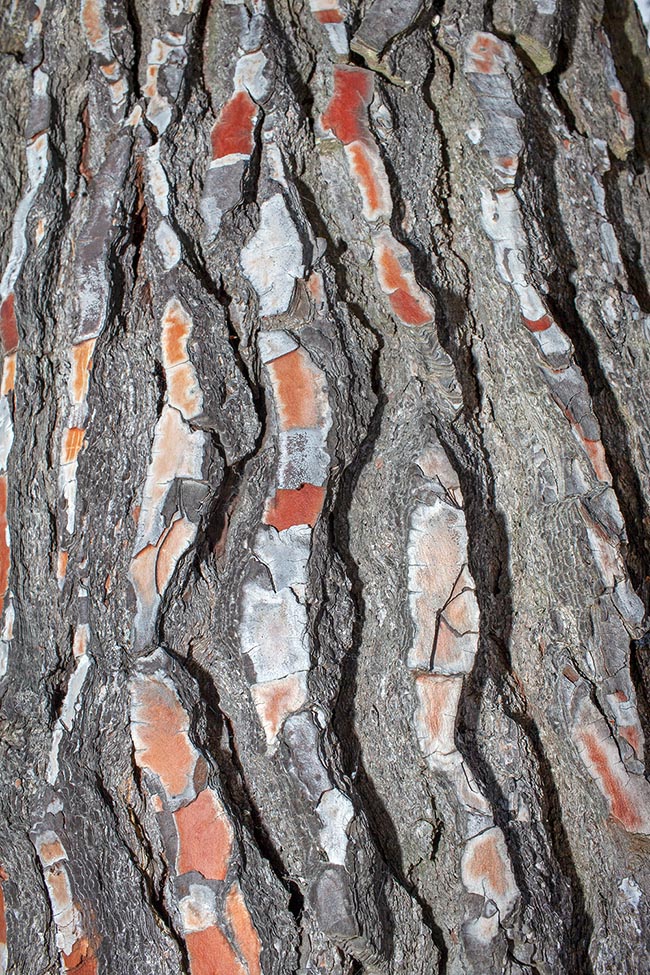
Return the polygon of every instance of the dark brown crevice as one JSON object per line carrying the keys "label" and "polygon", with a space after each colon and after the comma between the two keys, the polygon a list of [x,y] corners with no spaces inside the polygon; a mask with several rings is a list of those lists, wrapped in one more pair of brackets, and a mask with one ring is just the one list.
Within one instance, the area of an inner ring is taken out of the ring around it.
{"label": "dark brown crevice", "polygon": [[620,184],[621,179],[625,179],[630,170],[630,164],[615,159],[610,151],[610,169],[603,174],[602,182],[605,193],[605,207],[608,219],[614,231],[630,289],[642,312],[650,315],[650,292],[647,279],[641,262],[641,245],[625,216]]}
{"label": "dark brown crevice", "polygon": [[[179,950],[182,966],[181,975],[190,975],[189,957],[184,939],[177,930],[172,917],[166,906],[163,892],[166,879],[163,875],[159,890],[150,873],[143,867],[131,846],[122,833],[121,825],[114,798],[104,783],[100,774],[96,772],[94,778],[97,791],[115,826],[115,833],[141,880],[146,896],[146,903],[154,913],[162,927]],[[139,842],[147,858],[151,863],[155,858],[154,851],[144,828],[137,818],[132,807],[130,807],[130,820]],[[133,769],[134,777],[138,790],[142,793],[140,769],[134,764]],[[166,873],[164,861],[162,865]]]}
{"label": "dark brown crevice", "polygon": [[[634,0],[605,0],[602,24],[608,38],[618,80],[625,92],[635,128],[635,151],[639,157],[646,159],[650,158],[650,86],[647,81],[650,76],[650,52],[645,48],[642,56],[646,61],[645,65],[632,44],[625,28],[626,18],[639,17]],[[639,46],[642,51],[644,39],[639,28]]]}

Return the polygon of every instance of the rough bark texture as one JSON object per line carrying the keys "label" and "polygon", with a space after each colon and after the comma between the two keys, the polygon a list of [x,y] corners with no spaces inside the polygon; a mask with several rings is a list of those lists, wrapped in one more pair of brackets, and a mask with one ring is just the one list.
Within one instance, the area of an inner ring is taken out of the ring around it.
{"label": "rough bark texture", "polygon": [[643,762],[650,682],[646,620],[650,558],[650,184],[650,67],[644,30],[632,0],[75,0],[5,1],[1,20],[3,115],[0,142],[2,240],[0,440],[0,692],[2,699],[0,972],[165,975],[520,973],[591,975],[650,972],[650,791]]}

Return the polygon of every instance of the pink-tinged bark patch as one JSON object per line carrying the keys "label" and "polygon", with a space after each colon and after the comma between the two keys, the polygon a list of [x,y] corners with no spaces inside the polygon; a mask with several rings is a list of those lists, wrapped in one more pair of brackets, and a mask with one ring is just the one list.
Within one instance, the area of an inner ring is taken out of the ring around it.
{"label": "pink-tinged bark patch", "polygon": [[619,120],[621,133],[626,142],[632,143],[634,139],[634,123],[630,112],[626,95],[622,88],[616,87],[610,88],[610,96]]}
{"label": "pink-tinged bark patch", "polygon": [[317,21],[323,24],[332,23],[340,23],[344,20],[342,13],[337,9],[331,9],[318,10],[313,13]]}
{"label": "pink-tinged bark patch", "polygon": [[237,957],[225,935],[214,925],[203,930],[186,933],[185,940],[190,962],[191,975],[246,975],[246,971]]}
{"label": "pink-tinged bark patch", "polygon": [[102,44],[105,34],[105,27],[103,15],[103,9],[98,0],[82,0],[81,11],[81,18],[89,43],[92,48],[97,48]]}
{"label": "pink-tinged bark patch", "polygon": [[257,115],[257,107],[247,92],[240,91],[233,94],[223,107],[212,130],[211,139],[213,160],[233,154],[251,155],[253,149],[254,128]]}
{"label": "pink-tinged bark patch", "polygon": [[158,548],[158,554],[156,562],[156,588],[159,594],[163,595],[172,576],[179,559],[194,539],[196,534],[196,526],[186,518],[182,517],[176,520],[165,535]]}
{"label": "pink-tinged bark patch", "polygon": [[487,33],[477,32],[468,48],[468,62],[467,71],[484,74],[502,74],[505,55],[505,45],[493,35]]}
{"label": "pink-tinged bark patch", "polygon": [[528,330],[534,333],[544,331],[551,327],[553,323],[549,315],[546,314],[537,320],[532,320],[522,316],[522,319],[524,324]]}
{"label": "pink-tinged bark patch", "polygon": [[432,320],[432,310],[429,303],[418,299],[408,292],[398,288],[389,298],[390,303],[396,315],[400,319],[406,324],[417,326],[425,324]]}
{"label": "pink-tinged bark patch", "polygon": [[73,404],[79,404],[85,401],[88,392],[90,372],[92,368],[92,356],[97,339],[91,338],[72,346],[70,353],[71,370],[70,381],[70,397]]}
{"label": "pink-tinged bark patch", "polygon": [[15,387],[16,361],[16,352],[5,356],[3,363],[2,378],[0,391],[0,395],[6,396],[13,392]]}
{"label": "pink-tinged bark patch", "polygon": [[15,298],[12,291],[4,300],[0,306],[0,338],[2,342],[4,353],[8,354],[16,351],[19,342],[15,310]]}
{"label": "pink-tinged bark patch", "polygon": [[201,792],[195,800],[175,811],[174,816],[179,839],[179,843],[176,867],[178,875],[195,870],[208,880],[224,881],[226,877],[232,848],[233,834],[222,805],[212,790],[206,789]]}
{"label": "pink-tinged bark patch", "polygon": [[322,510],[326,488],[304,483],[299,489],[277,489],[275,495],[267,504],[263,520],[265,524],[271,525],[280,531],[295,525],[307,525],[314,526]]}
{"label": "pink-tinged bark patch", "polygon": [[[583,761],[608,803],[611,814],[628,832],[650,834],[650,787],[643,776],[633,776],[628,773],[621,759],[617,748],[603,720],[598,718],[584,727],[577,726],[574,732]],[[588,709],[582,709],[582,721],[588,720]]]}
{"label": "pink-tinged bark patch", "polygon": [[131,729],[137,764],[157,775],[169,797],[181,796],[191,789],[198,755],[188,739],[189,720],[174,690],[160,679],[139,679],[132,687],[133,703]]}
{"label": "pink-tinged bark patch", "polygon": [[389,184],[383,164],[375,146],[370,147],[362,141],[356,141],[345,146],[345,150],[351,171],[357,182],[362,196],[363,216],[371,222],[381,217],[388,218],[392,212],[392,201]]}
{"label": "pink-tinged bark patch", "polygon": [[604,483],[611,484],[612,478],[610,470],[607,463],[604,447],[601,440],[594,441],[589,440],[581,436],[582,443],[598,480]]}
{"label": "pink-tinged bark patch", "polygon": [[265,733],[267,744],[273,744],[284,722],[288,716],[297,712],[303,707],[307,699],[307,689],[305,672],[290,674],[282,678],[253,685],[251,690],[253,701]]}
{"label": "pink-tinged bark patch", "polygon": [[461,863],[462,882],[468,891],[481,895],[495,902],[504,918],[508,915],[517,902],[518,891],[512,871],[503,833],[498,827],[493,827],[469,840],[465,848]]}
{"label": "pink-tinged bark patch", "polygon": [[153,545],[147,545],[133,558],[129,571],[130,577],[140,606],[145,609],[151,609],[157,600],[158,595],[155,583],[156,575],[156,565],[158,554],[158,548]]}
{"label": "pink-tinged bark patch", "polygon": [[271,377],[275,403],[281,430],[299,428],[315,428],[324,426],[328,403],[322,373],[312,364],[308,355],[301,349],[296,349],[271,361],[267,367]]}
{"label": "pink-tinged bark patch", "polygon": [[231,888],[226,898],[226,916],[235,939],[235,943],[241,956],[245,960],[249,975],[261,975],[260,955],[261,951],[261,943],[240,889],[235,883]]}
{"label": "pink-tinged bark patch", "polygon": [[415,720],[416,732],[423,754],[441,765],[447,764],[457,753],[455,742],[455,727],[457,710],[463,681],[462,677],[443,677],[435,675],[421,675],[416,678],[416,689],[418,704]]}
{"label": "pink-tinged bark patch", "polygon": [[4,606],[4,598],[7,594],[10,565],[10,548],[8,538],[7,503],[7,475],[0,475],[0,614]]}
{"label": "pink-tinged bark patch", "polygon": [[369,129],[367,111],[373,96],[373,77],[371,71],[360,68],[337,65],[334,69],[334,93],[321,118],[323,128],[329,130],[345,145],[357,141],[371,143],[372,139]]}
{"label": "pink-tinged bark patch", "polygon": [[203,410],[203,395],[197,380],[196,372],[190,361],[168,368],[166,375],[167,390],[169,403],[181,412],[187,420],[197,416]]}
{"label": "pink-tinged bark patch", "polygon": [[82,937],[75,942],[70,953],[62,952],[63,967],[65,972],[71,975],[97,975],[98,970],[96,957],[92,947],[89,943],[87,938]]}

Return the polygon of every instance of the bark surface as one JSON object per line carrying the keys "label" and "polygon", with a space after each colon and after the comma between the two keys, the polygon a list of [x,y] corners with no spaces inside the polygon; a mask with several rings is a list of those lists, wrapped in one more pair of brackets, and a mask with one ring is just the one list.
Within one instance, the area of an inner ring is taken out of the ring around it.
{"label": "bark surface", "polygon": [[0,691],[2,706],[0,833],[0,972],[15,975],[291,975],[431,975],[596,975],[650,972],[650,793],[643,750],[650,714],[650,517],[650,65],[644,29],[633,0],[39,0],[31,4],[4,1],[1,17],[0,251]]}

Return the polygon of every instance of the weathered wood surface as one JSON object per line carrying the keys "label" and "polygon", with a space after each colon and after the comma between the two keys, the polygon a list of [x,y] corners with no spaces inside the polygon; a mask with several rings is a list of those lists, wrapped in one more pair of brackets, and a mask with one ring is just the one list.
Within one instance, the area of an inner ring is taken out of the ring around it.
{"label": "weathered wood surface", "polygon": [[643,749],[649,721],[650,499],[650,67],[645,34],[633,0],[373,0],[38,0],[30,5],[5,0],[1,18],[3,114],[1,152],[0,626],[1,768],[0,973],[252,975],[398,973],[591,975],[650,972],[650,795]]}

